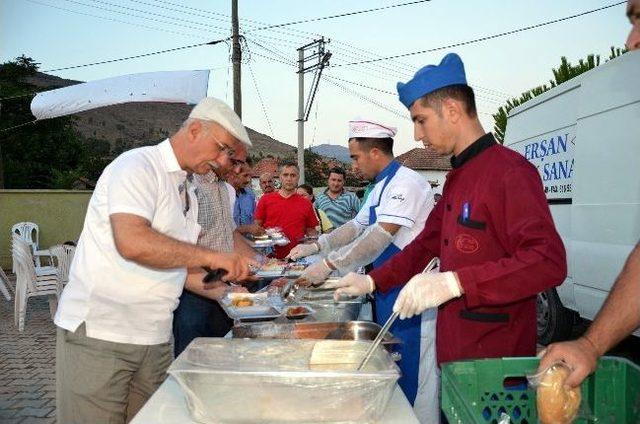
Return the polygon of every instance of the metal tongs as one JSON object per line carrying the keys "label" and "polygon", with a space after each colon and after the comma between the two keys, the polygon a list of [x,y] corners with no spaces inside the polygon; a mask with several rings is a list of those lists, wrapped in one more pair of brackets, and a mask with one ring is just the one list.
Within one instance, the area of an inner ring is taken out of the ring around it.
{"label": "metal tongs", "polygon": [[[372,356],[374,352],[378,347],[392,325],[400,314],[397,312],[393,312],[391,316],[387,320],[381,329],[371,345],[367,351],[363,359],[356,370],[361,371],[366,365]],[[427,265],[421,273],[427,273],[439,266],[439,258],[434,257]]]}

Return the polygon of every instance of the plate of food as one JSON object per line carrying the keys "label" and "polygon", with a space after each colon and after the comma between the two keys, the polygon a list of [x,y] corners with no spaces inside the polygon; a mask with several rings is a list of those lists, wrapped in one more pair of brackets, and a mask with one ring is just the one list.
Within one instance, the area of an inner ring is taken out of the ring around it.
{"label": "plate of food", "polygon": [[285,261],[274,258],[270,258],[256,271],[256,275],[263,278],[272,278],[277,277],[284,276],[286,269],[290,266]]}
{"label": "plate of food", "polygon": [[311,315],[315,313],[313,309],[305,305],[298,305],[294,306],[290,306],[285,309],[283,313],[289,319],[301,319]]}
{"label": "plate of food", "polygon": [[219,302],[229,317],[233,319],[258,319],[275,318],[280,315],[280,311],[273,306],[268,300],[267,293],[237,293],[230,293]]}

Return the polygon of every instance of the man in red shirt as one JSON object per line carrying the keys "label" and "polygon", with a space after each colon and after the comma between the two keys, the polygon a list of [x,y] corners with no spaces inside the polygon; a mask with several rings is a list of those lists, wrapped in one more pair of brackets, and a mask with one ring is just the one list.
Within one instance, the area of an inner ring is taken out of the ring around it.
{"label": "man in red shirt", "polygon": [[[429,145],[442,155],[452,154],[452,169],[447,176],[442,197],[430,215],[422,232],[398,254],[367,276],[349,274],[342,279],[338,293],[358,294],[372,291],[374,287],[385,292],[398,282],[406,282],[393,308],[402,318],[408,318],[431,307],[438,307],[436,346],[438,363],[474,358],[536,355],[536,294],[561,283],[566,277],[566,256],[563,244],[554,226],[537,170],[523,156],[496,143],[491,133],[485,133],[478,119],[472,88],[467,85],[462,60],[455,54],[448,54],[439,65],[430,65],[419,70],[410,82],[398,85],[399,98],[409,110],[414,123],[415,139]],[[433,257],[440,257],[440,273],[420,273]]]}
{"label": "man in red shirt", "polygon": [[282,188],[276,191],[264,194],[258,202],[255,213],[255,224],[264,228],[280,227],[290,242],[287,246],[275,246],[275,256],[280,259],[284,258],[303,236],[316,236],[317,232],[315,228],[319,224],[312,207],[309,201],[296,193],[299,180],[299,169],[295,163],[286,163],[281,166],[279,175]]}

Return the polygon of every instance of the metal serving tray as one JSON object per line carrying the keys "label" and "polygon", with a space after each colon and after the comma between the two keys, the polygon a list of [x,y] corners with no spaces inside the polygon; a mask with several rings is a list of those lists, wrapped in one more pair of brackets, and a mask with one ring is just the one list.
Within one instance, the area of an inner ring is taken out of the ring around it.
{"label": "metal serving tray", "polygon": [[[259,338],[282,339],[318,339],[366,341],[374,340],[381,328],[379,324],[373,322],[363,321],[352,321],[348,322],[307,322],[283,324],[267,323],[245,324],[233,327],[232,332],[234,338]],[[383,339],[382,343],[388,345],[400,343],[399,339],[395,338],[389,331]]]}
{"label": "metal serving tray", "polygon": [[281,310],[277,308],[266,300],[264,302],[258,303],[253,306],[245,307],[236,307],[231,304],[231,298],[225,297],[218,302],[230,319],[238,320],[269,320],[278,318],[281,314]]}

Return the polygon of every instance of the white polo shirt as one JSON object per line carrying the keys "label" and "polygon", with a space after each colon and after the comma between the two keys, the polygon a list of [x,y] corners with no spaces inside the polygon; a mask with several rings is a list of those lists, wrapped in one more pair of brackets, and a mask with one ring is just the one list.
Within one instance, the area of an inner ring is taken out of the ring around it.
{"label": "white polo shirt", "polygon": [[187,174],[180,167],[168,139],[157,145],[134,149],[124,153],[107,166],[99,179],[89,203],[84,225],[70,270],[69,281],[62,294],[54,321],[61,328],[74,332],[84,321],[88,337],[114,342],[147,345],[169,342],[172,326],[172,316],[185,282],[186,268],[179,268],[162,270],[149,268],[123,258],[116,250],[109,215],[117,213],[135,214],[149,221],[153,229],[172,238],[195,244],[200,230],[197,220],[198,208],[193,184],[189,184],[189,211],[185,214],[179,187],[185,181]]}
{"label": "white polo shirt", "polygon": [[401,226],[394,236],[392,243],[401,250],[412,241],[423,229],[427,218],[434,206],[434,199],[432,190],[427,180],[411,169],[401,166],[383,191],[383,187],[388,177],[384,178],[375,185],[354,220],[360,225],[369,226],[370,207],[376,205],[376,222],[396,224]]}

